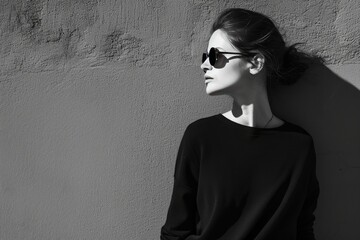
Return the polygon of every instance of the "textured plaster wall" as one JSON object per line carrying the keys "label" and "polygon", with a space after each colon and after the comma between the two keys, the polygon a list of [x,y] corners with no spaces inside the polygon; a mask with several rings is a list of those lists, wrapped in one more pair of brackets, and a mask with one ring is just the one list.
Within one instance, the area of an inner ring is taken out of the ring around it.
{"label": "textured plaster wall", "polygon": [[265,1],[145,0],[141,1],[127,0],[0,0],[0,239],[158,239],[161,226],[164,222],[172,188],[175,157],[180,139],[187,124],[196,119],[229,110],[231,101],[224,97],[208,97],[205,92],[200,64],[200,54],[205,50],[209,27],[217,13],[227,7],[243,7],[266,13],[277,22],[289,43],[306,42],[305,49],[318,53],[327,59],[327,68],[317,69],[305,76],[303,82],[293,87],[275,91],[274,109],[282,116],[304,127],[314,136],[318,159],[318,173],[322,189],[317,211],[316,234],[319,239],[359,239],[360,209],[359,175],[360,161],[359,97],[360,83],[360,30],[359,26],[360,2],[356,0],[320,1],[309,0],[297,1]]}

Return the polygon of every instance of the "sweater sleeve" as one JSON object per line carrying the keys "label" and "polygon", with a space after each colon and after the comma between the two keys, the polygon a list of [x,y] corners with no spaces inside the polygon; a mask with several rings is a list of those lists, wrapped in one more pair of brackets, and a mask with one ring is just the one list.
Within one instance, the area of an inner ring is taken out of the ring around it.
{"label": "sweater sleeve", "polygon": [[176,159],[174,175],[174,182],[172,195],[165,224],[161,227],[160,240],[181,240],[192,234],[196,233],[197,212],[196,199],[197,188],[198,170],[198,155],[195,150],[195,140],[190,127],[188,126],[185,131],[179,147]]}
{"label": "sweater sleeve", "polygon": [[313,226],[315,219],[314,211],[315,211],[317,205],[317,201],[319,194],[319,184],[316,175],[316,156],[313,142],[312,142],[308,156],[309,169],[310,175],[308,186],[307,195],[303,206],[299,216],[298,222],[298,226],[297,239],[300,240],[315,240],[315,234],[314,236]]}

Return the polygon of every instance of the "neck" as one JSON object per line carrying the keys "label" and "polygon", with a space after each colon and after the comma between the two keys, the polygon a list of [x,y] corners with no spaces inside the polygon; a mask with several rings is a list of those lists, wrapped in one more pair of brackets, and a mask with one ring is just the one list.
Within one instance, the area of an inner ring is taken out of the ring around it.
{"label": "neck", "polygon": [[268,123],[269,126],[269,121],[273,116],[266,91],[261,91],[254,94],[248,95],[246,96],[242,95],[241,97],[237,97],[233,98],[233,105],[231,110],[233,117],[235,117],[237,122],[243,125],[262,128]]}

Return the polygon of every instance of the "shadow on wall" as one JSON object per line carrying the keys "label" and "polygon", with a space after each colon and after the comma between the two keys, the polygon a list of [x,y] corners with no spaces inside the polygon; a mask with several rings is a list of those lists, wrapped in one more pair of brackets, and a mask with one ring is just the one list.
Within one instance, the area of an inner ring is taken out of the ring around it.
{"label": "shadow on wall", "polygon": [[272,104],[273,111],[287,121],[300,125],[312,135],[315,144],[317,159],[317,173],[320,184],[320,194],[316,213],[315,232],[318,240],[347,239],[360,239],[359,221],[360,209],[360,122],[360,90],[337,75],[324,65],[319,64],[310,68],[300,80],[295,85],[277,87],[271,90],[269,94]]}

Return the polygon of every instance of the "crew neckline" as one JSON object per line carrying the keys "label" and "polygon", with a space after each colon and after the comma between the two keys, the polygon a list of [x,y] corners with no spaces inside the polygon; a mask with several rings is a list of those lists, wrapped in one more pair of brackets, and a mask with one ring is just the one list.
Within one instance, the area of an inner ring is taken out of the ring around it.
{"label": "crew neckline", "polygon": [[284,122],[282,125],[272,128],[266,128],[252,127],[244,125],[241,124],[233,121],[226,117],[221,113],[220,113],[216,115],[218,118],[229,125],[232,125],[241,128],[250,130],[261,131],[277,130],[282,129],[289,124],[287,123],[289,122],[282,120]]}

